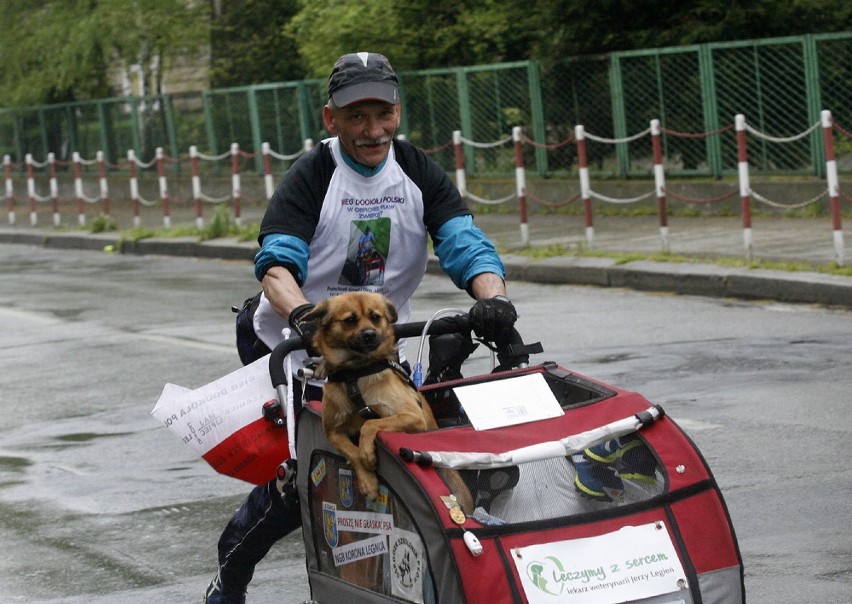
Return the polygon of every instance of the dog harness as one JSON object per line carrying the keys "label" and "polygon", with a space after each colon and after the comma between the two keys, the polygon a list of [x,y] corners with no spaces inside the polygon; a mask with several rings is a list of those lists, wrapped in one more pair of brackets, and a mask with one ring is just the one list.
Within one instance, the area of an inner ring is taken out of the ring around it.
{"label": "dog harness", "polygon": [[399,363],[389,360],[384,360],[364,367],[356,368],[344,368],[329,374],[327,378],[329,382],[344,383],[347,388],[347,394],[355,406],[359,415],[365,419],[374,419],[379,416],[367,404],[357,384],[359,378],[379,373],[388,369],[394,370],[412,389],[417,390],[416,386],[405,369]]}

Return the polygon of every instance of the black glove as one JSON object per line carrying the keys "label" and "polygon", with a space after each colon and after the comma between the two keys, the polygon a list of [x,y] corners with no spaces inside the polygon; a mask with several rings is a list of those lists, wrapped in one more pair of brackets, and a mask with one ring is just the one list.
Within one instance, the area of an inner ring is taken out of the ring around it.
{"label": "black glove", "polygon": [[517,313],[511,301],[506,296],[497,296],[478,300],[470,309],[469,314],[471,326],[476,335],[488,341],[494,342],[498,340],[503,333],[513,327],[517,318]]}
{"label": "black glove", "polygon": [[308,303],[297,307],[290,313],[288,321],[290,326],[297,336],[301,336],[305,344],[305,349],[308,355],[312,357],[320,356],[320,352],[316,348],[313,341],[313,338],[317,330],[317,326],[315,320],[305,320],[303,317],[308,314],[314,309],[315,305]]}

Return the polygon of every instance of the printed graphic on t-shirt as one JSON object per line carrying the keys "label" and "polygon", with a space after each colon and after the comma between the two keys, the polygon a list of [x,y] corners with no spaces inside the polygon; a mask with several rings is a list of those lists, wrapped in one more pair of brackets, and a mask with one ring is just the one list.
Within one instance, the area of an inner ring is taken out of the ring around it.
{"label": "printed graphic on t-shirt", "polygon": [[385,265],[389,247],[391,224],[391,219],[386,217],[367,220],[353,220],[350,224],[350,233],[346,260],[339,281],[340,285],[384,285]]}

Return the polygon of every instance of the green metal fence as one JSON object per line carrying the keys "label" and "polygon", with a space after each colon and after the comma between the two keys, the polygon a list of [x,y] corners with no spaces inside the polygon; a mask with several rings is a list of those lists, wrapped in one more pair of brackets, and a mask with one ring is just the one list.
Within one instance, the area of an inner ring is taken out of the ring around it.
{"label": "green metal fence", "polygon": [[[837,122],[849,129],[852,117],[852,32],[613,53],[605,56],[564,58],[543,68],[537,61],[400,73],[404,121],[401,130],[410,141],[427,150],[449,171],[454,167],[452,132],[459,129],[467,140],[491,142],[508,138],[513,126],[523,126],[525,135],[538,144],[524,147],[527,170],[541,176],[573,176],[577,171],[576,148],[571,142],[576,124],[610,144],[588,141],[590,168],[597,177],[651,177],[652,169],[650,138],[632,136],[648,129],[651,119],[661,120],[667,171],[673,175],[702,175],[718,177],[737,171],[736,141],[730,129],[736,114],[745,114],[750,126],[777,138],[800,133],[818,121],[821,109],[829,109]],[[264,141],[279,153],[294,153],[306,139],[320,140],[324,135],[320,112],[326,96],[324,80],[309,80],[141,98],[116,98],[68,104],[0,110],[0,154],[21,165],[27,153],[41,162],[50,151],[60,160],[68,160],[75,150],[88,159],[101,149],[115,170],[131,148],[143,161],[152,158],[158,146],[173,158],[186,156],[191,145],[210,155],[226,152],[234,141],[248,154],[258,154]],[[755,173],[823,174],[824,158],[819,131],[784,146],[765,139],[756,142],[748,157]],[[470,176],[510,176],[515,166],[511,145],[482,149],[466,148],[466,169]],[[845,138],[836,144],[841,172],[852,172],[852,142]],[[245,169],[262,170],[260,158],[244,158]]]}

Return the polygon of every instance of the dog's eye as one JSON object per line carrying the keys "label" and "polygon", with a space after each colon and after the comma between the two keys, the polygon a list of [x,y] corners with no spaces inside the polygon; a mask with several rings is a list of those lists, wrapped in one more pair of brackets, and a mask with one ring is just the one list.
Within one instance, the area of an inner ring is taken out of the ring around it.
{"label": "dog's eye", "polygon": [[356,325],[358,320],[356,316],[354,315],[349,315],[342,320],[343,323],[348,326],[352,326]]}
{"label": "dog's eye", "polygon": [[377,324],[381,321],[382,317],[382,315],[376,312],[372,312],[370,316],[371,321],[375,324]]}

